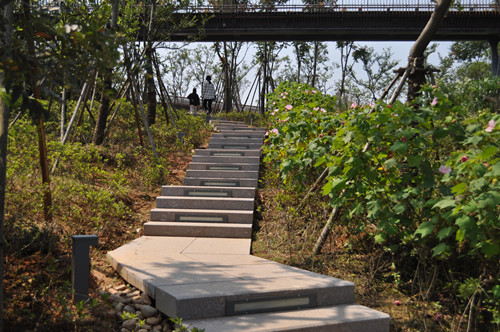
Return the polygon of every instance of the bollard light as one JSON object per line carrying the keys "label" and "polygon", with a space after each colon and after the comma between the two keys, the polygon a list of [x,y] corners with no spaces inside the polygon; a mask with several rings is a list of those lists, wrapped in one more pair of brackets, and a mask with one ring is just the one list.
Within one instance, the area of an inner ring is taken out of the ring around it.
{"label": "bollard light", "polygon": [[73,241],[72,248],[72,272],[71,277],[72,281],[73,299],[74,303],[89,299],[89,282],[90,268],[89,247],[98,245],[98,235],[75,235],[71,237]]}

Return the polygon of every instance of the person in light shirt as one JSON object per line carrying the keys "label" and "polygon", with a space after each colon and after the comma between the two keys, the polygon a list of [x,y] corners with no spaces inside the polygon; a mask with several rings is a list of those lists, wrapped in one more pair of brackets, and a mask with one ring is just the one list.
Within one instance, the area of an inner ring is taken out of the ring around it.
{"label": "person in light shirt", "polygon": [[203,109],[210,115],[212,112],[212,103],[215,98],[215,89],[214,85],[211,81],[211,76],[206,76],[206,80],[203,84],[203,89],[202,93],[203,97]]}

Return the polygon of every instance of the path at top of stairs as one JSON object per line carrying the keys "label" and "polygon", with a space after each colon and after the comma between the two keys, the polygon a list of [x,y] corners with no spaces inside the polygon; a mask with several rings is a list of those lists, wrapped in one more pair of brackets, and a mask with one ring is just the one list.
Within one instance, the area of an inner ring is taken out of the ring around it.
{"label": "path at top of stairs", "polygon": [[354,283],[281,264],[250,255],[255,192],[258,182],[258,169],[265,130],[247,126],[240,122],[220,121],[212,123],[218,132],[213,135],[208,148],[196,150],[182,186],[164,186],[156,208],[151,211],[151,221],[144,225],[144,236],[108,253],[108,260],[126,281],[150,295],[155,301],[156,308],[170,317],[181,317],[185,324],[203,329],[207,332],[234,331],[356,331],[389,332],[389,315],[354,303]]}

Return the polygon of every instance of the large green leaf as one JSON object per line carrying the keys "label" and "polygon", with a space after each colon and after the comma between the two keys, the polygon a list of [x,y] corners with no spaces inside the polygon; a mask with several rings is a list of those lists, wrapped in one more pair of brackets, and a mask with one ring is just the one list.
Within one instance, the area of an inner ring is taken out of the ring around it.
{"label": "large green leaf", "polygon": [[434,247],[433,250],[433,257],[440,255],[446,252],[449,248],[450,247],[446,244],[444,243],[440,243]]}
{"label": "large green leaf", "polygon": [[466,191],[467,189],[467,184],[465,183],[459,183],[451,188],[451,191],[455,194],[459,195]]}
{"label": "large green leaf", "polygon": [[399,142],[395,142],[394,145],[389,149],[399,154],[403,155],[407,152],[409,147],[407,143],[406,142],[398,141]]}
{"label": "large green leaf", "polygon": [[430,222],[425,222],[421,224],[415,232],[415,234],[421,234],[422,239],[423,238],[431,234],[434,229],[434,223]]}
{"label": "large green leaf", "polygon": [[439,201],[432,207],[433,209],[436,208],[444,209],[457,206],[456,205],[456,202],[454,198],[452,197],[445,197],[445,198]]}

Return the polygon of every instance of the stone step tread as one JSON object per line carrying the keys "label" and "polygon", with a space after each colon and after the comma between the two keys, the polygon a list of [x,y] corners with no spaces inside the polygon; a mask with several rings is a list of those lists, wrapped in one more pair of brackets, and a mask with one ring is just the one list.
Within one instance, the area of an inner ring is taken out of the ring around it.
{"label": "stone step tread", "polygon": [[156,198],[156,208],[180,208],[197,210],[201,209],[218,210],[222,208],[233,210],[248,210],[253,211],[254,207],[254,198],[243,198],[221,197],[203,197],[181,196],[160,196]]}
{"label": "stone step tread", "polygon": [[[254,202],[254,198],[245,198],[223,197],[207,197],[185,196],[159,196],[155,199],[158,200],[175,200],[196,201],[202,201],[200,200],[209,201],[218,201],[233,202],[231,201],[238,202]],[[206,187],[202,187],[200,188],[204,188]],[[219,187],[214,187],[217,188]]]}
{"label": "stone step tread", "polygon": [[311,332],[385,332],[389,331],[389,315],[357,304],[340,305],[291,311],[266,313],[195,320],[183,320],[183,324],[190,328],[196,327],[205,330],[205,332],[231,332],[235,331],[258,332],[296,331]]}
{"label": "stone step tread", "polygon": [[239,178],[256,179],[259,175],[259,171],[245,170],[211,170],[187,169],[185,177],[205,177],[222,179],[227,178]]}
{"label": "stone step tread", "polygon": [[[207,197],[200,194],[196,196],[196,193],[207,192],[205,191],[213,192],[226,193],[229,197],[236,198],[240,197],[243,198],[255,198],[255,187],[227,187],[195,186],[185,186],[174,185],[170,186],[162,186],[161,196],[177,196],[196,197]],[[194,194],[188,195],[189,192]]]}
{"label": "stone step tread", "polygon": [[[221,183],[220,187],[252,187],[256,188],[258,184],[258,178],[226,178],[204,177],[192,177],[186,176],[183,180],[184,185],[198,185],[202,186],[206,183],[209,186],[219,186],[213,183]],[[231,183],[237,184],[233,186]]]}
{"label": "stone step tread", "polygon": [[204,209],[195,209],[197,210],[189,209],[185,209],[165,208],[154,208],[150,211],[159,212],[171,212],[186,213],[190,212],[195,213],[203,213],[212,214],[216,213],[223,214],[252,214],[253,216],[253,210],[226,210],[218,209],[220,210]]}
{"label": "stone step tread", "polygon": [[244,170],[259,171],[259,164],[253,163],[230,163],[224,162],[226,163],[218,162],[195,162],[197,161],[189,163],[189,170]]}
{"label": "stone step tread", "polygon": [[[323,306],[354,303],[354,287],[353,283],[330,277],[319,275],[306,271],[288,272],[286,267],[275,267],[264,264],[264,266],[252,266],[250,271],[245,271],[248,277],[244,278],[237,277],[230,280],[217,280],[200,283],[195,283],[171,285],[157,285],[155,292],[157,309],[171,317],[182,317],[186,319],[192,319],[227,316],[232,305],[237,302],[267,302],[300,297],[315,306]],[[233,268],[233,274],[239,269],[249,269],[241,266]],[[219,272],[214,270],[215,277],[219,277]]]}
{"label": "stone step tread", "polygon": [[184,222],[156,222],[152,221],[144,224],[144,235],[149,236],[170,236],[193,237],[229,238],[251,238],[252,230],[252,224],[224,223]]}

